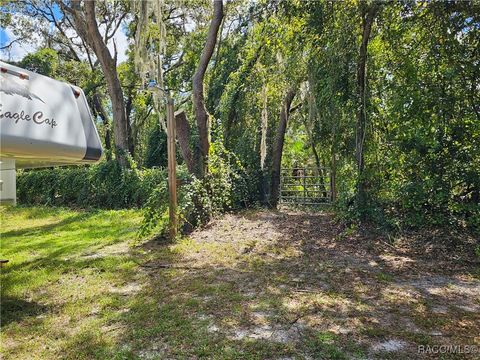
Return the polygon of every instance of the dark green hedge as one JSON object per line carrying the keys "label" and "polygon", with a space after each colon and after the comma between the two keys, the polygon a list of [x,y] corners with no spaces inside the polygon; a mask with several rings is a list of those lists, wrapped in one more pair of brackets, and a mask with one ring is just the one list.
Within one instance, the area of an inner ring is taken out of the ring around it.
{"label": "dark green hedge", "polygon": [[17,173],[17,199],[20,204],[37,205],[50,205],[74,207],[90,207],[110,209],[140,207],[144,204],[154,189],[161,183],[167,181],[166,172],[162,169],[149,169],[145,170],[131,169],[123,169],[115,160],[92,166],[80,166],[60,167],[44,169],[28,170]]}

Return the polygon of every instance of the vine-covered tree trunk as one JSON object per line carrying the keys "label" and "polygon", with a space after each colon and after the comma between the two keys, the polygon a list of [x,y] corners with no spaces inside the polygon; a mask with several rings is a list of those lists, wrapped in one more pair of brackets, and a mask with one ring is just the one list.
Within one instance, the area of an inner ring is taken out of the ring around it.
{"label": "vine-covered tree trunk", "polygon": [[214,14],[209,28],[206,42],[201,55],[199,63],[193,78],[193,104],[198,130],[203,165],[202,170],[202,174],[198,175],[203,175],[205,168],[209,150],[209,116],[205,107],[204,92],[204,78],[208,65],[213,53],[217,39],[217,34],[223,18],[223,4],[222,0],[214,0]]}
{"label": "vine-covered tree trunk", "polygon": [[280,188],[280,184],[281,162],[285,136],[291,105],[296,93],[296,89],[292,88],[288,90],[283,102],[277,131],[273,153],[272,161],[271,194],[270,205],[275,208],[278,204]]}
{"label": "vine-covered tree trunk", "polygon": [[127,119],[122,89],[116,67],[116,56],[113,58],[99,30],[95,12],[95,0],[83,2],[84,12],[81,11],[81,2],[79,0],[71,1],[72,8],[62,2],[61,6],[73,16],[76,31],[80,36],[84,42],[92,48],[100,63],[107,85],[109,94],[112,104],[113,124],[115,144],[115,151],[117,159],[122,165],[126,166],[126,160],[125,156],[128,152]]}
{"label": "vine-covered tree trunk", "polygon": [[357,110],[356,133],[356,154],[357,168],[358,172],[356,201],[358,209],[364,209],[366,200],[364,172],[364,149],[365,135],[366,113],[366,66],[368,50],[368,43],[370,38],[371,30],[378,8],[375,4],[365,10],[362,3],[362,35],[357,66],[357,89],[358,103]]}
{"label": "vine-covered tree trunk", "polygon": [[[229,136],[230,136],[231,130],[238,112],[238,102],[242,93],[243,86],[237,86],[230,102],[230,107],[228,110],[228,115],[226,124],[225,137],[227,141]],[[261,43],[255,52],[255,54],[248,62],[240,74],[238,84],[241,85],[245,82],[248,76],[250,75],[262,53],[262,50],[265,44]]]}

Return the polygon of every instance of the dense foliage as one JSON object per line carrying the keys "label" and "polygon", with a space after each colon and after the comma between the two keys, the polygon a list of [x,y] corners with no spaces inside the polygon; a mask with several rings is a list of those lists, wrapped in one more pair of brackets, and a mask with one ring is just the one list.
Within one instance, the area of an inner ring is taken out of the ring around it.
{"label": "dense foliage", "polygon": [[17,192],[18,200],[21,204],[66,206],[73,207],[91,207],[108,209],[129,208],[141,207],[145,204],[155,188],[166,182],[166,172],[160,169],[150,169],[140,170],[133,168],[127,169],[123,168],[115,161],[105,161],[93,166],[62,167],[36,170],[27,170],[17,174]]}
{"label": "dense foliage", "polygon": [[[187,173],[182,167],[176,177],[180,180],[179,193],[179,216],[182,228],[187,230],[206,223],[213,217],[227,211],[235,210],[256,205],[258,197],[258,183],[255,177],[249,176],[236,156],[226,150],[221,142],[211,143],[207,171],[204,177],[198,178]],[[151,194],[145,206],[145,219],[142,229],[142,235],[156,228],[166,231],[165,221],[167,217],[168,205],[168,188],[167,183],[163,181]]]}
{"label": "dense foliage", "polygon": [[[212,151],[204,174],[184,172],[180,193],[183,218],[188,224],[202,223],[218,212],[258,203],[272,204],[272,185],[278,163],[283,167],[314,167],[326,179],[335,178],[336,188],[333,197],[340,214],[353,221],[372,221],[392,228],[451,225],[480,229],[480,55],[480,3],[472,1],[419,2],[415,1],[382,2],[372,1],[344,2],[330,1],[266,0],[250,2],[239,0],[225,3],[222,23],[204,79],[205,103],[209,115]],[[128,148],[133,161],[132,169],[126,170],[109,161],[91,168],[56,169],[24,172],[19,178],[19,198],[21,202],[110,207],[147,205],[146,227],[151,227],[164,214],[166,207],[166,182],[146,179],[162,177],[162,170],[142,170],[147,167],[166,167],[165,109],[159,105],[160,93],[146,89],[134,66],[134,46],[129,47],[126,60],[117,66],[117,74],[122,87],[128,125]],[[90,47],[64,36],[66,30],[75,31],[73,23],[51,20],[46,14],[62,10],[45,1],[7,2],[6,8],[33,17],[31,22],[15,22],[11,16],[4,18],[4,25],[21,35],[34,29],[45,36],[44,48],[26,56],[18,65],[82,86],[89,100],[109,157],[114,153],[114,118],[104,76]],[[162,21],[154,14],[146,18],[150,57],[157,52],[161,57],[163,85],[170,90],[178,110],[185,112],[189,129],[187,142],[198,165],[198,150],[203,140],[192,100],[192,80],[204,46],[213,12],[212,2],[199,0],[186,2],[161,2],[157,11],[165,15]],[[98,5],[99,21],[114,24],[124,14],[121,30],[133,45],[139,9],[131,9],[128,2],[116,1]],[[180,163],[185,162],[179,151],[177,158]],[[155,183],[161,184],[151,192]]]}
{"label": "dense foliage", "polygon": [[[478,4],[466,2],[438,2],[430,4],[400,3],[380,7],[368,51],[367,131],[365,137],[366,170],[364,175],[368,197],[365,209],[354,208],[353,211],[366,211],[370,219],[385,221],[392,225],[467,224],[478,229],[480,217],[480,149],[477,144],[480,133],[478,74],[480,33]],[[349,32],[345,27],[356,25],[346,18],[354,18],[357,8],[344,4],[335,4],[330,11],[321,13],[333,18],[323,22],[321,41],[324,45],[316,48],[316,58],[322,59],[311,63],[316,85],[317,107],[322,113],[316,126],[316,135],[320,146],[330,145],[339,156],[342,175],[351,178],[351,160],[353,134],[349,134],[356,109],[354,89],[355,74],[349,65],[355,57],[355,26]],[[346,196],[353,189],[351,184],[341,196]],[[319,15],[314,15],[309,20],[318,23]],[[338,71],[339,66],[346,70]]]}

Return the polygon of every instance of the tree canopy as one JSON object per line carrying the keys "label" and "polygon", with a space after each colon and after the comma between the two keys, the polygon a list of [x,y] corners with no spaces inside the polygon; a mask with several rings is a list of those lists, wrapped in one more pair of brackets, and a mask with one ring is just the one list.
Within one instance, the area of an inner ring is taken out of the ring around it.
{"label": "tree canopy", "polygon": [[[275,206],[278,200],[281,168],[312,167],[322,176],[327,187],[332,186],[332,201],[352,219],[367,219],[392,226],[453,223],[476,228],[480,227],[480,3],[472,1],[421,2],[257,0],[209,1],[204,0],[143,2],[134,6],[127,0],[102,1],[26,0],[2,2],[2,25],[10,35],[1,48],[4,59],[25,68],[81,86],[85,91],[102,136],[109,160],[114,158],[127,168],[132,160],[138,168],[165,165],[165,108],[161,106],[167,91],[176,103],[180,163],[186,162],[190,173],[200,179],[216,173],[220,155],[222,166],[239,166],[249,201]],[[9,58],[16,46],[28,41],[32,32],[40,39],[36,50],[20,58]],[[128,42],[125,54],[119,52],[119,35]],[[148,89],[146,79],[153,79],[162,91]]]}

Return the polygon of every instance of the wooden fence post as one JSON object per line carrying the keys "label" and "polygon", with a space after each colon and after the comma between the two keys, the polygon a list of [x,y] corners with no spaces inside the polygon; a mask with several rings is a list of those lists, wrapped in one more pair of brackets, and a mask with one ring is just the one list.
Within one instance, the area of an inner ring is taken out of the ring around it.
{"label": "wooden fence post", "polygon": [[178,225],[177,214],[177,192],[176,169],[176,158],[175,135],[174,101],[168,94],[167,109],[167,144],[168,166],[168,176],[169,198],[169,233],[170,239],[174,239],[177,234]]}

